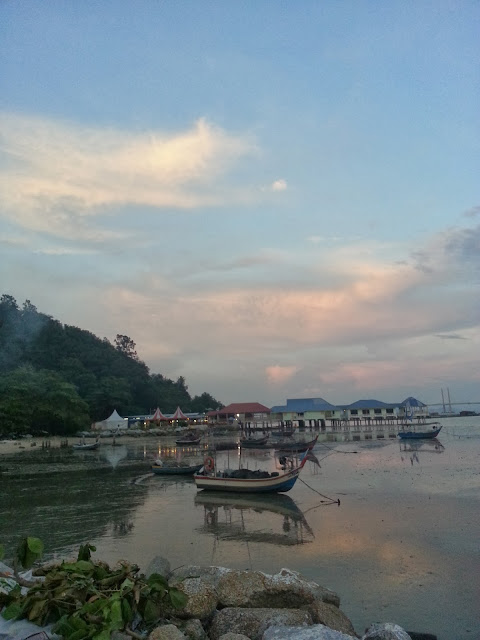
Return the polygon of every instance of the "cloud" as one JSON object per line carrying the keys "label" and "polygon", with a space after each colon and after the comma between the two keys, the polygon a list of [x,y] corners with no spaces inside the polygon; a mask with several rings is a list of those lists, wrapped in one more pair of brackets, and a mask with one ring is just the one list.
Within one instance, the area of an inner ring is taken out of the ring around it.
{"label": "cloud", "polygon": [[53,121],[44,118],[2,114],[0,129],[2,165],[0,176],[0,190],[4,204],[3,215],[22,227],[67,238],[82,238],[96,242],[123,237],[118,231],[92,229],[91,216],[110,215],[123,206],[138,205],[163,209],[194,209],[204,205],[214,206],[243,197],[234,191],[225,189],[222,180],[232,165],[244,157],[255,152],[255,146],[250,138],[232,135],[200,118],[190,130],[174,133],[153,132],[135,133],[112,129],[103,129]]}
{"label": "cloud", "polygon": [[271,186],[271,190],[276,192],[281,191],[286,191],[288,187],[287,182],[283,179],[278,179],[273,182]]}
{"label": "cloud", "polygon": [[467,338],[463,336],[456,334],[436,334],[436,337],[441,339],[450,340],[467,340]]}
{"label": "cloud", "polygon": [[266,367],[265,371],[268,382],[274,384],[283,384],[288,381],[296,374],[298,370],[298,366],[293,365],[291,366],[287,366],[274,365]]}

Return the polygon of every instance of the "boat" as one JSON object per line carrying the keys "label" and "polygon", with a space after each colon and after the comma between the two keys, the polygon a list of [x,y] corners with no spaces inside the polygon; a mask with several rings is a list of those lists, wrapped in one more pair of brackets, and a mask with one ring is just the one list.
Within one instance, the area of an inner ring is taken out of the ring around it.
{"label": "boat", "polygon": [[[400,439],[433,439],[437,437],[443,427],[437,422],[432,423],[426,423],[421,425],[422,431],[413,429],[411,424],[403,424],[401,429],[397,434]],[[429,430],[425,430],[423,429],[428,426],[432,428]]]}
{"label": "boat", "polygon": [[253,448],[264,445],[267,443],[269,436],[268,435],[260,437],[248,437],[240,439],[240,443],[241,447],[248,448]]}
{"label": "boat", "polygon": [[274,449],[279,451],[286,452],[301,453],[306,452],[313,448],[317,442],[318,436],[317,436],[312,440],[307,442],[295,441],[280,441],[273,443]]}
{"label": "boat", "polygon": [[193,432],[177,438],[175,441],[177,445],[194,445],[199,444],[202,437],[202,435],[199,435]]}
{"label": "boat", "polygon": [[99,442],[88,443],[78,442],[80,443],[73,444],[72,447],[75,450],[84,450],[82,451],[91,450],[95,450],[99,448],[100,444]]}
{"label": "boat", "polygon": [[301,456],[300,465],[282,473],[247,469],[229,470],[220,473],[216,472],[213,458],[209,455],[205,460],[204,468],[198,473],[194,475],[194,480],[198,489],[205,489],[216,491],[250,493],[281,492],[287,492],[293,487],[301,471],[307,460],[306,453]]}
{"label": "boat", "polygon": [[287,437],[292,437],[295,431],[294,427],[291,429],[285,429],[273,431],[271,433],[272,436],[277,437],[282,437],[280,438]]}
{"label": "boat", "polygon": [[155,474],[160,475],[193,475],[199,472],[203,465],[203,463],[191,464],[182,464],[175,461],[169,461],[166,463],[157,459],[151,467],[151,471]]}

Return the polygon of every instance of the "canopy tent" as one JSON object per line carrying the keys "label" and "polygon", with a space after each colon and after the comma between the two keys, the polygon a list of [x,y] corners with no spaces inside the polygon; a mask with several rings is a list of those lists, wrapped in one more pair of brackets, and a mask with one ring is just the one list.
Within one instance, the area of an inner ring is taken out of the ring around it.
{"label": "canopy tent", "polygon": [[166,421],[169,419],[161,412],[160,408],[157,407],[157,408],[154,414],[150,417],[150,421],[156,421],[158,422],[164,420],[162,421]]}
{"label": "canopy tent", "polygon": [[171,418],[173,420],[188,420],[188,418],[183,412],[180,408],[179,405]]}
{"label": "canopy tent", "polygon": [[95,423],[96,429],[115,431],[119,429],[128,429],[128,420],[121,417],[115,409],[110,416],[106,419],[100,422]]}

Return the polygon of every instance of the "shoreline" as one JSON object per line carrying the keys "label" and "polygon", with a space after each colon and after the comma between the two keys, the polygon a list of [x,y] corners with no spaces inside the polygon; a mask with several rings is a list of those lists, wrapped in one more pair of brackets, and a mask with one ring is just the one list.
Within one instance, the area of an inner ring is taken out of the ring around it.
{"label": "shoreline", "polygon": [[[70,437],[66,436],[53,436],[49,437],[45,436],[40,438],[32,438],[16,440],[12,440],[6,439],[0,440],[0,457],[24,452],[23,453],[42,449],[43,448],[53,449],[70,448],[81,439],[77,436]],[[141,443],[154,442],[160,439],[171,439],[174,441],[174,434],[169,435],[121,436],[116,438],[116,444]],[[113,437],[100,438],[100,447],[105,446],[112,446],[113,442]],[[94,441],[90,437],[86,442]]]}

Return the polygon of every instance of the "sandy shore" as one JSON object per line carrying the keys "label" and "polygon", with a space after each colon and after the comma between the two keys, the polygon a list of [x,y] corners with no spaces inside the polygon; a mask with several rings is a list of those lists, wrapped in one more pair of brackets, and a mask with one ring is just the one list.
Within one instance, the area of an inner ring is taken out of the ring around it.
{"label": "sandy shore", "polygon": [[[0,456],[14,454],[20,452],[25,452],[37,449],[47,446],[52,449],[59,448],[66,443],[70,446],[79,442],[78,436],[68,437],[52,436],[41,438],[30,438],[18,440],[0,440]],[[170,436],[146,436],[142,437],[124,436],[116,439],[117,444],[126,444],[130,442],[135,442],[140,443],[147,442],[151,443],[157,440],[167,441],[175,439],[173,434]],[[112,445],[112,438],[100,438],[100,445]],[[95,442],[90,437],[86,442]]]}

